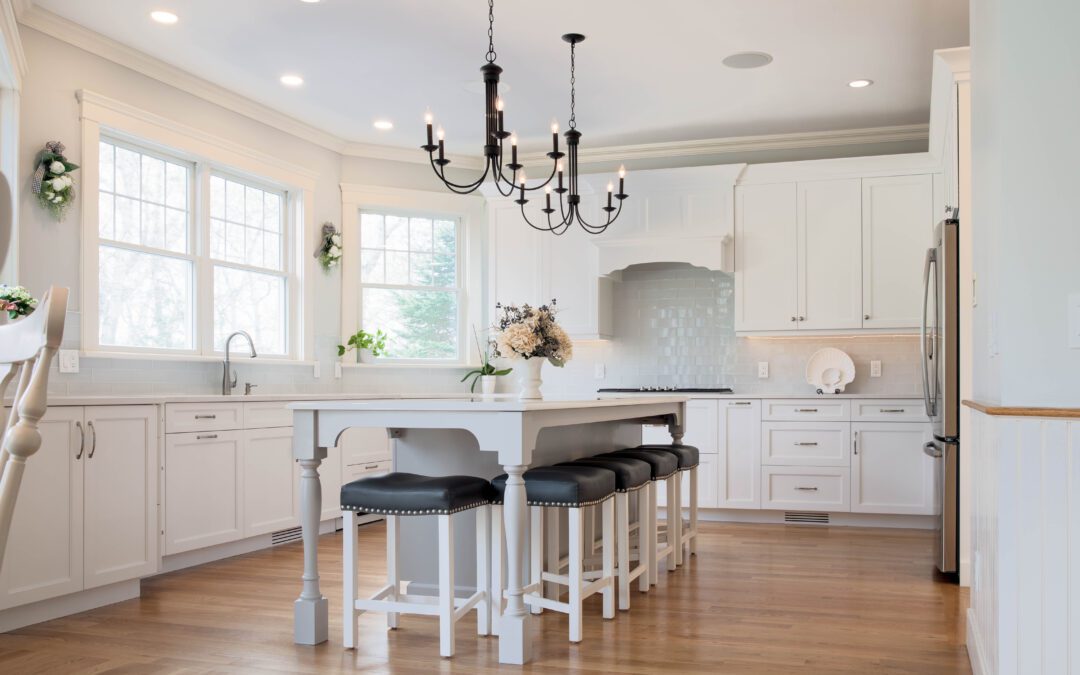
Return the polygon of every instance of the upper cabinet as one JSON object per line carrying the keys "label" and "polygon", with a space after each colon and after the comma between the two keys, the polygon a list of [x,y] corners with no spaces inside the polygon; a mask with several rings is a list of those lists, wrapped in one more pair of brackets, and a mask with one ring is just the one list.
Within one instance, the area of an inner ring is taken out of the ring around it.
{"label": "upper cabinet", "polygon": [[[917,170],[908,156],[900,156],[891,167],[888,158],[860,158],[866,167],[852,159],[751,167],[750,179],[735,187],[735,328],[738,333],[768,333],[800,331],[843,333],[873,329],[914,330],[920,325],[922,260],[931,243],[934,220],[934,181],[929,168]],[[891,169],[905,175],[885,175]],[[857,175],[860,167],[869,175]]]}

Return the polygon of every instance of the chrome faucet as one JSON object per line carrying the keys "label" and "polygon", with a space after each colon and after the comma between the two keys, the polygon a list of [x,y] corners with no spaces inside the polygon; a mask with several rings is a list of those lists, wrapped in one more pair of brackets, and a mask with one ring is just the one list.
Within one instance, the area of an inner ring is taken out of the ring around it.
{"label": "chrome faucet", "polygon": [[240,336],[244,338],[248,341],[250,349],[250,358],[254,358],[257,356],[251,336],[244,330],[234,331],[226,340],[225,345],[225,356],[223,366],[222,395],[231,395],[232,389],[237,386],[237,377],[235,372],[231,369],[230,348],[231,342],[234,337]]}

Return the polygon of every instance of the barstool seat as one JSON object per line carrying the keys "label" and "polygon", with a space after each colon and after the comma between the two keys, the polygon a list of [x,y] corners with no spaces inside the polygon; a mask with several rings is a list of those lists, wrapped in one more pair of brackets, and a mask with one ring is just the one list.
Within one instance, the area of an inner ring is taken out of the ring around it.
{"label": "barstool seat", "polygon": [[341,487],[341,508],[345,510],[386,515],[446,515],[488,504],[492,495],[490,483],[482,478],[467,476],[431,477],[408,473],[391,473],[385,475],[357,480]]}
{"label": "barstool seat", "polygon": [[589,457],[561,463],[555,466],[591,466],[609,470],[615,474],[615,492],[628,492],[643,486],[651,480],[651,466],[645,462],[628,457]]}
{"label": "barstool seat", "polygon": [[664,453],[654,450],[626,449],[595,456],[599,458],[619,457],[636,459],[647,463],[651,470],[651,480],[663,480],[669,478],[679,470],[678,457],[672,453]]}
{"label": "barstool seat", "polygon": [[654,444],[645,444],[637,447],[636,450],[660,450],[674,454],[678,457],[678,466],[679,470],[686,470],[698,466],[700,461],[700,453],[697,447],[686,445]]}
{"label": "barstool seat", "polygon": [[[615,491],[615,475],[610,471],[596,467],[581,466],[579,470],[570,470],[566,467],[546,466],[527,470],[523,475],[526,486],[527,503],[531,506],[544,506],[577,508],[594,505],[610,497]],[[494,489],[493,503],[502,503],[507,475],[503,474],[492,480],[491,485]]]}

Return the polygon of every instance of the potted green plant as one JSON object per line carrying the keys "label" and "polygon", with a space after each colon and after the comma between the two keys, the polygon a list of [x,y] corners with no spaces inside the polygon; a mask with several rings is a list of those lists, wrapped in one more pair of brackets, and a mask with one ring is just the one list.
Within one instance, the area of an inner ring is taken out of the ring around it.
{"label": "potted green plant", "polygon": [[338,357],[344,356],[347,352],[355,349],[360,363],[369,364],[374,362],[375,358],[385,355],[387,336],[380,328],[373,333],[361,329],[348,338],[346,345],[338,345]]}
{"label": "potted green plant", "polygon": [[470,392],[475,393],[476,383],[480,382],[483,395],[491,395],[495,393],[496,383],[496,377],[504,376],[512,372],[512,368],[498,369],[490,362],[494,355],[493,345],[489,341],[487,351],[481,348],[477,334],[474,327],[474,337],[481,363],[480,367],[469,372],[462,378],[461,382],[471,379]]}

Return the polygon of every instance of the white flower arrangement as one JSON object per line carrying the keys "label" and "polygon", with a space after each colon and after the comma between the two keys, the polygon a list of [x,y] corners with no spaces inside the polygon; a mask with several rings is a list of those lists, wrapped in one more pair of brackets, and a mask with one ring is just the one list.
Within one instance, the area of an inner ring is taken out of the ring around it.
{"label": "white flower arrangement", "polygon": [[496,305],[501,314],[495,324],[495,355],[512,359],[546,358],[553,366],[561,367],[573,357],[572,341],[556,320],[555,300],[551,300],[551,305],[545,305],[535,308],[527,304],[519,306],[511,305]]}
{"label": "white flower arrangement", "polygon": [[62,220],[66,210],[75,198],[74,182],[70,172],[77,170],[79,166],[67,160],[64,154],[65,146],[57,141],[50,141],[39,154],[35,173],[33,177],[32,189],[42,207],[50,211],[57,220]]}
{"label": "white flower arrangement", "polygon": [[328,272],[338,265],[342,259],[341,236],[332,223],[327,222],[322,225],[320,245],[316,250],[314,254],[323,270]]}
{"label": "white flower arrangement", "polygon": [[33,297],[28,290],[21,286],[11,286],[0,284],[0,311],[7,311],[9,319],[15,319],[19,317],[28,315],[34,311],[38,304],[38,300]]}

